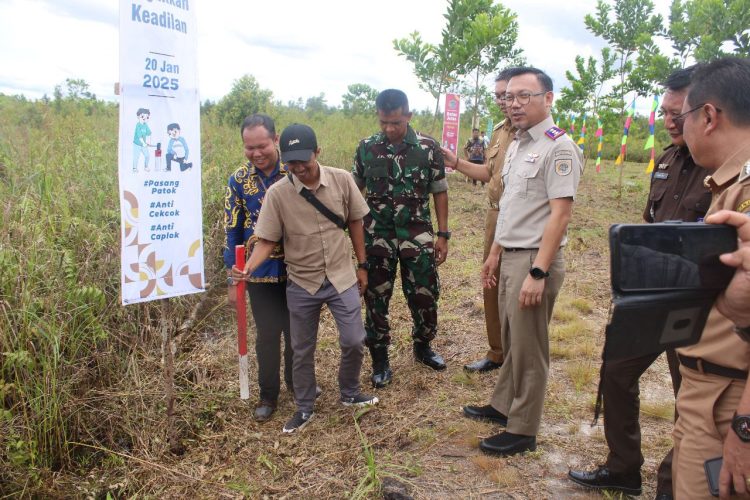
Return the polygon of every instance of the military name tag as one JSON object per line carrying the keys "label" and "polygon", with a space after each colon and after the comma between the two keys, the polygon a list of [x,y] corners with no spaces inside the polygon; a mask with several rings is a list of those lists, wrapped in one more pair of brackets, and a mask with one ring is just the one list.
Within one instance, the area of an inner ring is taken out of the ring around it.
{"label": "military name tag", "polygon": [[656,179],[660,179],[664,180],[668,179],[669,175],[669,173],[665,172],[655,172],[654,174],[654,178]]}

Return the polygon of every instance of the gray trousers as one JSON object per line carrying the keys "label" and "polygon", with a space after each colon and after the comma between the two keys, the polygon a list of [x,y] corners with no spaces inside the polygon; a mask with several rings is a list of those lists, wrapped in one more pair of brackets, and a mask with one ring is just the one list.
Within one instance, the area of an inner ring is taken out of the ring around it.
{"label": "gray trousers", "polygon": [[536,436],[540,426],[548,374],[549,358],[549,347],[548,328],[556,298],[564,280],[565,265],[561,248],[554,257],[549,270],[550,276],[546,279],[541,303],[533,308],[520,309],[518,296],[538,250],[504,251],[500,266],[500,280],[498,284],[499,307],[502,326],[502,344],[505,360],[499,371],[497,382],[490,403],[495,409],[508,416],[507,430],[512,433],[530,436]]}
{"label": "gray trousers", "polygon": [[341,358],[338,378],[341,397],[354,397],[360,393],[360,374],[363,358],[365,333],[361,315],[361,304],[357,284],[339,294],[331,283],[326,278],[320,288],[313,296],[289,279],[287,286],[287,302],[290,313],[290,335],[294,353],[293,372],[295,402],[299,411],[312,412],[315,400],[316,387],[315,370],[315,353],[321,307],[326,303],[334,318],[338,327]]}

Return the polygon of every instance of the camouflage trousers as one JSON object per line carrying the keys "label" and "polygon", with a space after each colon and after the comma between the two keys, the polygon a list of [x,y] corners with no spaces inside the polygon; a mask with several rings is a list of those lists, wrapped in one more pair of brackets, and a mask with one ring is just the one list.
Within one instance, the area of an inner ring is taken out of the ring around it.
{"label": "camouflage trousers", "polygon": [[368,273],[368,285],[365,294],[366,316],[365,325],[367,346],[372,347],[388,346],[391,342],[389,320],[389,304],[393,291],[397,268],[400,263],[402,289],[413,319],[412,336],[414,342],[429,342],[435,338],[437,331],[437,303],[439,296],[439,279],[435,263],[433,238],[430,230],[428,238],[408,239],[397,238],[395,232],[387,235],[375,234],[368,230],[365,235],[368,262],[370,266]]}

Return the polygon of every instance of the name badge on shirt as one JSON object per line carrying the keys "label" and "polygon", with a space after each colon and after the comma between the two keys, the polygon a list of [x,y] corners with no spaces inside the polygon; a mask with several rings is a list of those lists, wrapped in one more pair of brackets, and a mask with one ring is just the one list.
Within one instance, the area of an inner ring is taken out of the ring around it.
{"label": "name badge on shirt", "polygon": [[665,180],[668,179],[669,175],[669,173],[665,172],[660,172],[658,171],[654,173],[654,178],[657,179]]}

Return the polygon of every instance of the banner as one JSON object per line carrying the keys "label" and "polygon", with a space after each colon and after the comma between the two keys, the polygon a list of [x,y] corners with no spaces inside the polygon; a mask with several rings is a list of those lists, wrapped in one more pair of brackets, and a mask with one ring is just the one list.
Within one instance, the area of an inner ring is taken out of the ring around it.
{"label": "banner", "polygon": [[458,155],[459,126],[460,112],[460,95],[448,93],[445,98],[445,107],[442,140],[442,146],[448,149]]}
{"label": "banner", "polygon": [[197,31],[195,9],[196,0],[175,0],[155,2],[148,0],[120,0],[120,50],[119,187],[121,218],[121,298],[124,305],[204,291],[202,221],[200,134],[200,106],[196,69]]}

